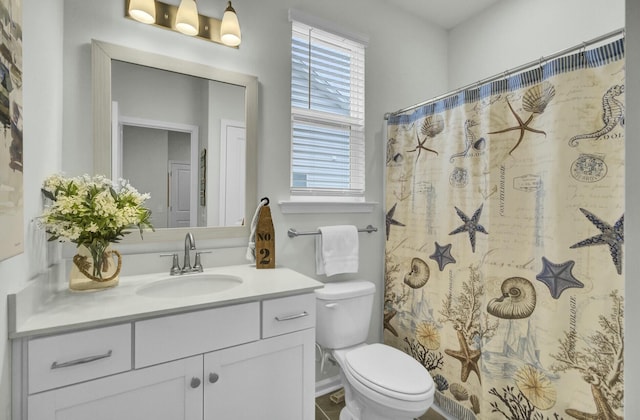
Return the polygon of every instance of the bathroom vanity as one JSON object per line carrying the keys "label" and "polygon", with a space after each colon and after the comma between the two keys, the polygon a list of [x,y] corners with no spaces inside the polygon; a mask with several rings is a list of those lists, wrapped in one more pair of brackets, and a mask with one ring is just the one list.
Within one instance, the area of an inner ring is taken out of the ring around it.
{"label": "bathroom vanity", "polygon": [[[239,283],[221,291],[199,294],[196,289],[182,293],[170,285],[182,281],[187,285],[192,281],[189,275],[166,278],[160,274],[124,277],[117,288],[90,294],[59,291],[33,310],[26,309],[34,298],[29,289],[9,297],[13,356],[14,420],[159,419],[262,419],[297,420],[314,418],[315,365],[315,298],[313,290],[323,286],[319,282],[288,269],[257,270],[253,267],[241,265],[204,270],[214,281],[226,278],[240,279]],[[169,281],[168,291],[158,292],[156,285]]]}

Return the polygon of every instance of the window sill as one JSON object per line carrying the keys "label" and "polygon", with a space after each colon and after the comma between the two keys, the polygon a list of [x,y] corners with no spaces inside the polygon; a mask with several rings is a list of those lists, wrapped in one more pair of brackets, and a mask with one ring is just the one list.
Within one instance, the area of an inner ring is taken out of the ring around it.
{"label": "window sill", "polygon": [[312,201],[280,201],[279,203],[280,209],[283,214],[288,214],[319,213],[371,213],[378,204],[375,202],[344,202]]}

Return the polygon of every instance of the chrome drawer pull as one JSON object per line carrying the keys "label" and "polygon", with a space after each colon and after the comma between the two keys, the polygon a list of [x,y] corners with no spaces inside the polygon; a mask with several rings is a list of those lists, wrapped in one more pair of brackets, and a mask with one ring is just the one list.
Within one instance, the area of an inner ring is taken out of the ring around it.
{"label": "chrome drawer pull", "polygon": [[304,312],[297,314],[280,317],[281,316],[277,316],[274,318],[278,321],[286,321],[301,318],[309,315],[305,310]]}
{"label": "chrome drawer pull", "polygon": [[51,366],[51,370],[55,369],[68,367],[87,363],[95,361],[106,358],[111,357],[112,353],[112,350],[109,350],[108,352],[102,355],[90,356],[62,363],[58,363],[57,361],[54,361]]}

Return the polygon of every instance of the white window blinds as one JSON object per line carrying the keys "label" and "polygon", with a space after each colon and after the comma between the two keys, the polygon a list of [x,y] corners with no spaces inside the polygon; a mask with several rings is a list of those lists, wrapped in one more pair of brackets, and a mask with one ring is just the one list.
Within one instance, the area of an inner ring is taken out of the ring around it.
{"label": "white window blinds", "polygon": [[364,45],[293,20],[291,53],[292,61],[291,96],[292,120],[291,188],[292,195],[364,196]]}

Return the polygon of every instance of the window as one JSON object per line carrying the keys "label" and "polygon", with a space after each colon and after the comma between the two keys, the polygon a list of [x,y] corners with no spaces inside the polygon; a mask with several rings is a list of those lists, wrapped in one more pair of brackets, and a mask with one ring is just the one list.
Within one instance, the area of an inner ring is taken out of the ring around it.
{"label": "window", "polygon": [[293,19],[292,31],[291,55],[292,63],[291,92],[291,195],[308,197],[319,196],[364,198],[364,176],[364,44],[349,38],[325,31]]}

